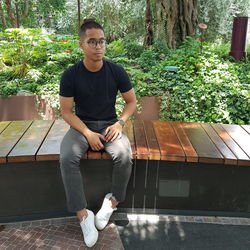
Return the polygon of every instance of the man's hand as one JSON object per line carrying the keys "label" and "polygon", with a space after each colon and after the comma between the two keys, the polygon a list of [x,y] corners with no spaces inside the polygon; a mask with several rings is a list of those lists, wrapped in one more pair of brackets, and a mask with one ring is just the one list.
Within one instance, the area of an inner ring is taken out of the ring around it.
{"label": "man's hand", "polygon": [[112,125],[106,128],[105,133],[105,139],[107,142],[111,140],[112,141],[113,141],[119,136],[121,136],[122,132],[122,125],[121,125],[117,122]]}
{"label": "man's hand", "polygon": [[104,148],[104,146],[101,141],[100,139],[103,139],[101,140],[106,141],[105,137],[102,135],[98,133],[94,132],[90,130],[89,130],[86,135],[87,140],[92,150],[97,151],[98,151]]}

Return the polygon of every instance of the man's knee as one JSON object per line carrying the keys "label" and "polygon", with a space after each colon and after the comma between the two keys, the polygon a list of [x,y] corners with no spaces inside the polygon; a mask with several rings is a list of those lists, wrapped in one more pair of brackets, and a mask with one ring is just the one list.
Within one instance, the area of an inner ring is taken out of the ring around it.
{"label": "man's knee", "polygon": [[114,161],[122,163],[128,165],[132,164],[132,157],[131,150],[129,148],[125,147],[117,147],[114,151],[113,156],[114,157],[112,157]]}

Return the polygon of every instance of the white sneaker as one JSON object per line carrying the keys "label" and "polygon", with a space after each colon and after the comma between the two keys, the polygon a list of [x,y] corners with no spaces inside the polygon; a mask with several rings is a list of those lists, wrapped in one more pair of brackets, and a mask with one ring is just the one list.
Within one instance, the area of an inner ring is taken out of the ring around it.
{"label": "white sneaker", "polygon": [[94,213],[90,210],[86,209],[87,211],[88,217],[84,216],[83,219],[80,224],[83,234],[85,244],[89,247],[91,247],[97,242],[98,236],[98,232],[95,226],[94,221]]}
{"label": "white sneaker", "polygon": [[109,198],[112,197],[112,193],[108,193],[105,197],[101,208],[97,213],[95,217],[95,224],[96,228],[100,230],[104,229],[104,228],[107,224],[109,220],[111,215],[112,215],[113,211],[117,210],[116,206],[115,208],[110,207],[110,202]]}

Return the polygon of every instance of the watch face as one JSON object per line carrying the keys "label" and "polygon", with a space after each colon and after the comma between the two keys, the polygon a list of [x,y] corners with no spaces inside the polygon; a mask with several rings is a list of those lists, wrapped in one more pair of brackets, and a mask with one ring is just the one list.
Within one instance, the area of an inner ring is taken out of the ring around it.
{"label": "watch face", "polygon": [[125,124],[126,123],[122,120],[118,120],[118,121],[123,127]]}

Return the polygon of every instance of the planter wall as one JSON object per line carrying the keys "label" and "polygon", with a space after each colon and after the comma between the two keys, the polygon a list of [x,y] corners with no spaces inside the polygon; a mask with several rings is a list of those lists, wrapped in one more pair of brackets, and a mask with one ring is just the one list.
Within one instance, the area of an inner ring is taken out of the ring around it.
{"label": "planter wall", "polygon": [[[58,119],[57,113],[48,105],[47,101],[41,98],[41,96],[35,95],[25,96],[21,96],[23,95],[17,96],[13,95],[6,98],[0,97],[0,121],[26,120],[51,120]],[[153,96],[151,97],[141,97],[138,101],[141,105],[141,111],[136,110],[134,114],[135,119],[148,120],[159,120],[160,101],[159,101],[158,97]]]}
{"label": "planter wall", "polygon": [[155,96],[148,96],[144,97],[141,97],[138,101],[141,105],[141,109],[140,111],[136,110],[134,114],[135,119],[148,120],[159,120],[160,104],[159,98]]}
{"label": "planter wall", "polygon": [[46,101],[39,96],[35,95],[23,96],[18,96],[12,95],[14,96],[4,97],[0,97],[0,121],[26,120],[50,120],[57,119],[57,115],[55,111],[50,107]]}

